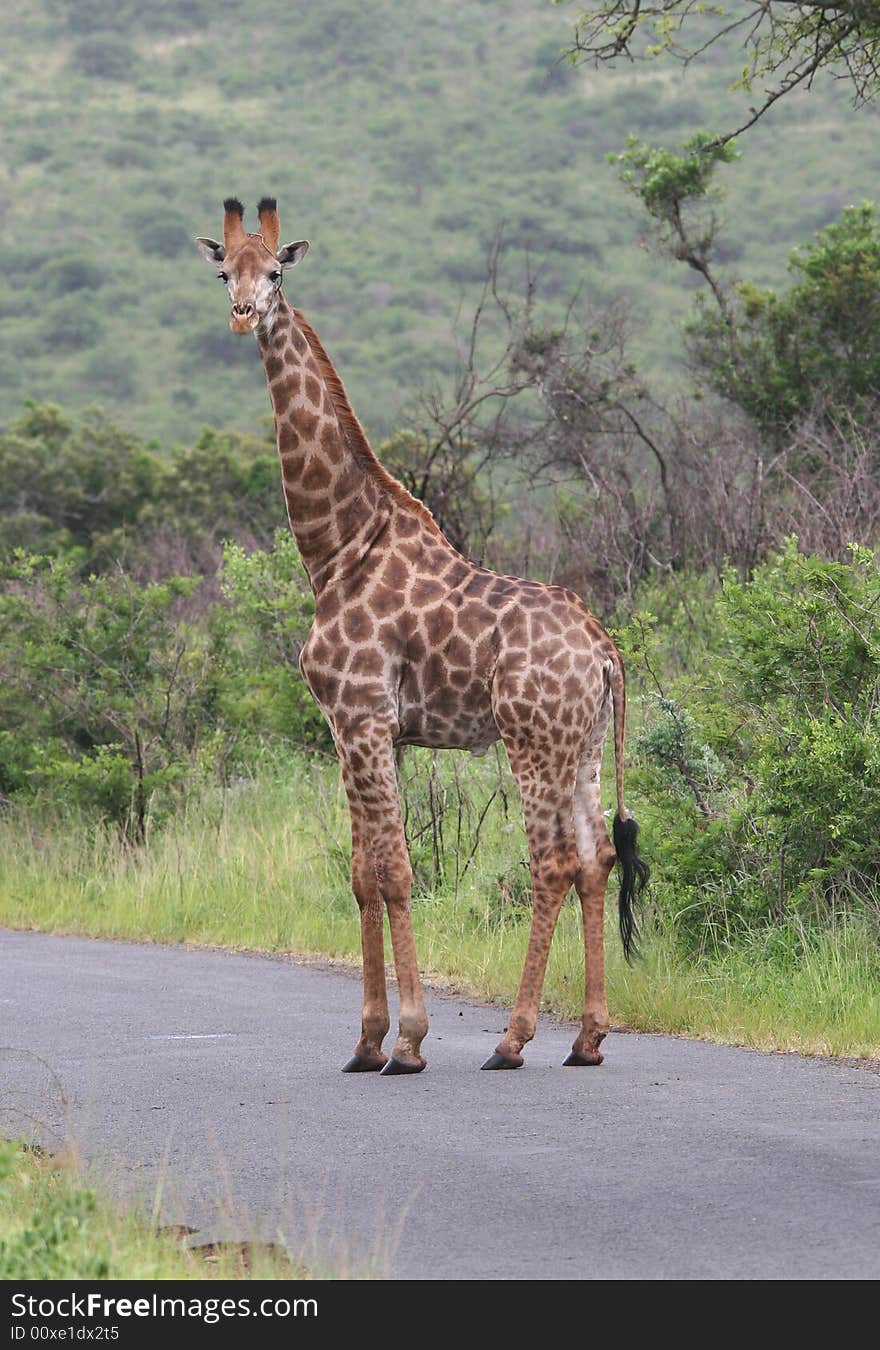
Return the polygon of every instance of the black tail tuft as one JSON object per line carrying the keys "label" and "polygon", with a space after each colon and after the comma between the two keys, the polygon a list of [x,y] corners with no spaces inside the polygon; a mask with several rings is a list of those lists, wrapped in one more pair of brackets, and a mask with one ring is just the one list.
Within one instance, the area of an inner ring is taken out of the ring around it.
{"label": "black tail tuft", "polygon": [[638,855],[637,845],[638,825],[632,817],[623,821],[615,814],[612,832],[613,842],[621,868],[621,883],[619,895],[619,927],[625,958],[629,964],[640,955],[637,943],[639,935],[634,913],[634,906],[649,881],[649,867]]}

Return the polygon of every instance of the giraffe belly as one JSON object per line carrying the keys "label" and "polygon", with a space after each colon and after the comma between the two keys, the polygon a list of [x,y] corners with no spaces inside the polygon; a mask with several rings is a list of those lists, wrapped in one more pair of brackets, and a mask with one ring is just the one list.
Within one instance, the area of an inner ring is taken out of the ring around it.
{"label": "giraffe belly", "polygon": [[452,712],[433,711],[420,706],[402,704],[399,709],[400,732],[396,739],[396,744],[420,746],[435,749],[467,749],[477,756],[484,753],[501,737],[492,712],[490,697],[487,692],[485,697],[475,701],[470,706],[460,705]]}

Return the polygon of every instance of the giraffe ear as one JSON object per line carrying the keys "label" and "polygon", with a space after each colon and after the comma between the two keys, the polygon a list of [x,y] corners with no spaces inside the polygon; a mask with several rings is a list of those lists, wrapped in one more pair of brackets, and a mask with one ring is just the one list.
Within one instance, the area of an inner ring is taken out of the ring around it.
{"label": "giraffe ear", "polygon": [[292,266],[299,262],[309,250],[309,242],[305,240],[288,244],[279,248],[275,255],[277,259],[282,266]]}
{"label": "giraffe ear", "polygon": [[198,251],[209,263],[217,263],[223,261],[226,255],[226,250],[223,244],[215,240],[208,238],[200,237],[195,239],[195,243]]}

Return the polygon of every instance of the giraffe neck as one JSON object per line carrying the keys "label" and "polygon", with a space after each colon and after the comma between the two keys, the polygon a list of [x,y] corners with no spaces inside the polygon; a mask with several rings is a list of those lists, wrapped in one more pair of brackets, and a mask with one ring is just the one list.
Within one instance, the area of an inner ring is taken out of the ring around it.
{"label": "giraffe neck", "polygon": [[274,409],[276,436],[289,521],[315,594],[365,556],[396,508],[382,480],[384,473],[367,445],[365,436],[351,413],[363,445],[340,418],[339,399],[331,385],[339,380],[304,318],[280,295],[269,322],[257,328],[257,337]]}

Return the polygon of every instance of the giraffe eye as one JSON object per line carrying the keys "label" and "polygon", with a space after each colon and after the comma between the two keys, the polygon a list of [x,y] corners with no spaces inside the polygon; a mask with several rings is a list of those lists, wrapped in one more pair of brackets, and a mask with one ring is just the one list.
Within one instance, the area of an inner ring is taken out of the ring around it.
{"label": "giraffe eye", "polygon": [[227,273],[223,272],[218,273],[218,277],[224,284],[228,283],[229,278]]}
{"label": "giraffe eye", "polygon": [[276,283],[281,280],[281,271],[276,270],[269,273],[269,278],[271,282]]}

